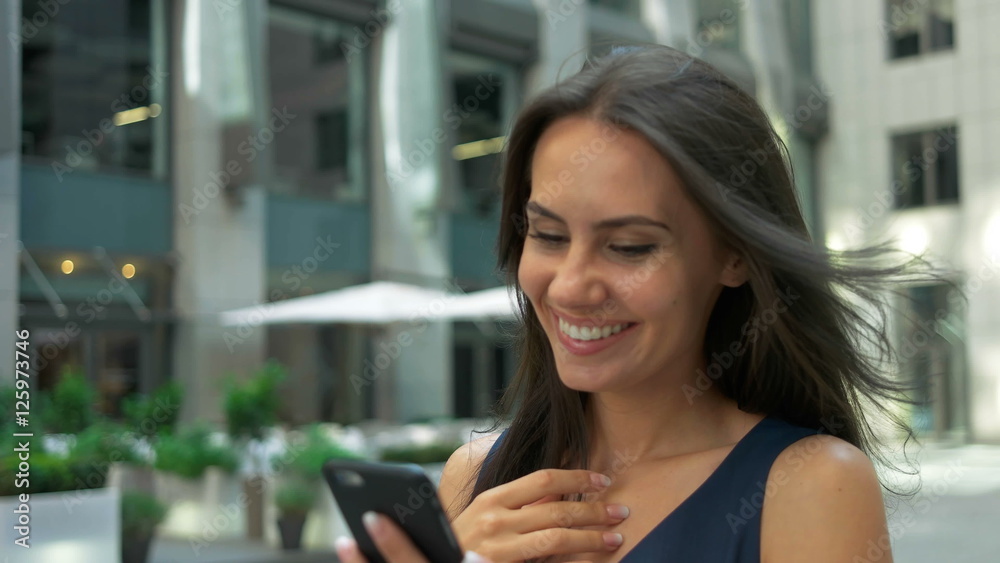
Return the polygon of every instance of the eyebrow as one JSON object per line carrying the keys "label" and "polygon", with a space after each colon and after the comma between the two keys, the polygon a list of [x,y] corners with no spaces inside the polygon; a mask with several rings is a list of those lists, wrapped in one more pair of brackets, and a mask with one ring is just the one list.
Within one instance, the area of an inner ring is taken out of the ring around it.
{"label": "eyebrow", "polygon": [[[645,216],[632,214],[624,216],[602,220],[594,223],[593,227],[595,230],[615,228],[630,225],[644,225],[660,227],[668,231],[672,230],[666,224],[655,220]],[[529,201],[526,205],[526,210],[563,223],[567,223],[564,219],[550,210],[533,201]]]}

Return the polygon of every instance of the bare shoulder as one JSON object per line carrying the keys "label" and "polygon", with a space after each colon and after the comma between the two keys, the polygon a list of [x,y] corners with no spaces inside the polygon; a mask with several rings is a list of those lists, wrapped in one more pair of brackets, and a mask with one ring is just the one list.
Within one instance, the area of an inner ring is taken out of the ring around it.
{"label": "bare shoulder", "polygon": [[891,563],[892,559],[881,488],[874,466],[866,454],[850,443],[830,435],[816,435],[801,439],[784,450],[775,461],[768,476],[761,527],[762,563],[788,563],[806,560],[816,563],[863,560]]}
{"label": "bare shoulder", "polygon": [[454,519],[460,511],[472,490],[473,485],[485,458],[501,433],[494,433],[473,440],[461,446],[452,453],[444,467],[438,489],[441,501],[450,519]]}

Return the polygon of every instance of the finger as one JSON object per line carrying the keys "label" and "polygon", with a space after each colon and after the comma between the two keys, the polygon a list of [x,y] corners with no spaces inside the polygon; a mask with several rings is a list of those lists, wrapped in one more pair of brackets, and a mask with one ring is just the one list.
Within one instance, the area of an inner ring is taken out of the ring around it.
{"label": "finger", "polygon": [[558,495],[596,492],[606,489],[610,482],[610,478],[599,473],[585,470],[542,469],[484,492],[480,495],[501,506],[512,509],[519,508],[542,499],[549,495]]}
{"label": "finger", "polygon": [[525,507],[534,506],[536,505],[562,500],[563,495],[554,494],[550,494],[536,501],[523,506]]}
{"label": "finger", "polygon": [[387,517],[371,512],[366,512],[362,517],[364,525],[369,535],[385,559],[394,563],[429,563],[422,553],[415,546],[406,533]]}
{"label": "finger", "polygon": [[335,548],[338,558],[341,563],[367,563],[356,543],[353,539],[341,536],[335,540]]}
{"label": "finger", "polygon": [[623,542],[621,534],[594,530],[581,530],[561,528],[552,528],[519,535],[514,539],[499,544],[491,554],[494,560],[504,561],[513,560],[519,561],[542,558],[553,555],[577,553],[607,553],[617,550]]}
{"label": "finger", "polygon": [[618,524],[628,517],[629,509],[625,505],[595,502],[559,501],[532,506],[527,506],[515,512],[509,512],[511,520],[519,533],[523,533],[550,528],[560,527],[564,528]]}

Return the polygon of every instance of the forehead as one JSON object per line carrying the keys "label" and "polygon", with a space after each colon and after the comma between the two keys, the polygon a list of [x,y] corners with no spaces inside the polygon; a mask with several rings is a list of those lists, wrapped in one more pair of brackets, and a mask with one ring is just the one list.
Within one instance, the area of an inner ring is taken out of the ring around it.
{"label": "forehead", "polygon": [[532,161],[530,199],[556,212],[588,214],[593,217],[635,213],[669,218],[689,210],[691,204],[684,193],[680,179],[665,158],[643,137],[635,132],[583,117],[562,118],[549,126],[539,138]]}

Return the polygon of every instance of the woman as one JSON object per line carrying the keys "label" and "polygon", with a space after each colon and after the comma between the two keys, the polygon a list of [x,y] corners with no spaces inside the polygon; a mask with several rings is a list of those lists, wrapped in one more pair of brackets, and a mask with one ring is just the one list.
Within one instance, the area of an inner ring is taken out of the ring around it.
{"label": "woman", "polygon": [[[871,410],[900,391],[878,370],[889,349],[883,326],[845,295],[849,292],[879,309],[878,289],[907,268],[870,266],[885,249],[833,255],[811,241],[798,204],[785,147],[754,99],[709,65],[673,49],[660,46],[614,52],[540,95],[522,110],[509,137],[503,178],[503,211],[498,246],[500,264],[517,290],[524,328],[519,337],[520,365],[504,403],[514,414],[507,430],[460,447],[446,465],[439,492],[462,547],[494,563],[511,561],[836,563],[892,560],[880,486],[871,460],[875,439],[860,406]],[[386,518],[372,518],[373,533],[388,561],[426,561]],[[350,541],[339,544],[342,561],[363,561]]]}

